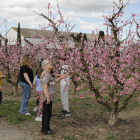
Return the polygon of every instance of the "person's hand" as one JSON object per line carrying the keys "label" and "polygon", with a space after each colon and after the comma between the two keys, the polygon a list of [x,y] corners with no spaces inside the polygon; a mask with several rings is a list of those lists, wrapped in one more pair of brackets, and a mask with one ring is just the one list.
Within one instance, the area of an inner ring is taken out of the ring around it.
{"label": "person's hand", "polygon": [[31,85],[31,90],[33,90],[33,85],[31,83],[30,87]]}
{"label": "person's hand", "polygon": [[63,75],[62,74],[61,78],[67,78],[65,77],[69,74],[67,73]]}
{"label": "person's hand", "polygon": [[46,104],[50,104],[50,98],[48,96],[46,103]]}
{"label": "person's hand", "polygon": [[3,75],[3,78],[7,78],[7,76],[5,75]]}
{"label": "person's hand", "polygon": [[0,86],[0,91],[1,93],[2,89]]}

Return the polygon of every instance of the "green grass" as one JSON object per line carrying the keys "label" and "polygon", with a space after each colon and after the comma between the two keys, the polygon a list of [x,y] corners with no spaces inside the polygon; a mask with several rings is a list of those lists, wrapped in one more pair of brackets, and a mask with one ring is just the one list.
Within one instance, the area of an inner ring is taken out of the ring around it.
{"label": "green grass", "polygon": [[68,125],[66,123],[62,123],[61,126],[62,127],[66,127]]}
{"label": "green grass", "polygon": [[93,106],[91,105],[93,104],[89,103],[84,102],[83,104],[82,102],[82,105],[87,106]]}
{"label": "green grass", "polygon": [[108,135],[107,138],[109,140],[120,140],[118,138],[113,135],[115,134],[110,134],[112,135]]}
{"label": "green grass", "polygon": [[58,114],[52,114],[51,119],[51,121],[55,119],[59,120],[60,118],[61,120],[61,116]]}
{"label": "green grass", "polygon": [[57,98],[57,101],[61,101],[61,99],[59,98]]}
{"label": "green grass", "polygon": [[91,107],[95,109],[99,107],[98,105],[94,104],[93,103]]}
{"label": "green grass", "polygon": [[60,91],[56,91],[56,93],[60,93]]}
{"label": "green grass", "polygon": [[0,107],[2,118],[4,118],[12,124],[19,124],[25,121],[33,121],[35,116],[36,116],[36,112],[30,111],[31,115],[32,114],[31,116],[27,116],[20,113],[19,112],[20,107],[21,103],[20,101],[12,100],[4,100],[1,105]]}
{"label": "green grass", "polygon": [[[12,96],[12,92],[3,92],[4,95]],[[22,93],[18,93],[18,95],[22,95]]]}
{"label": "green grass", "polygon": [[74,110],[74,109],[75,108],[71,106],[69,108],[72,115],[75,111]]}
{"label": "green grass", "polygon": [[28,106],[35,107],[36,104],[36,100],[34,100],[30,102],[29,101]]}
{"label": "green grass", "polygon": [[[138,103],[139,104],[137,100],[135,100],[133,99],[138,97],[138,95],[134,95],[128,102],[128,103],[127,107],[123,109],[125,111],[129,109],[132,110],[137,107]],[[126,96],[122,96],[120,100],[120,105],[122,105],[124,100],[125,100]]]}
{"label": "green grass", "polygon": [[109,112],[108,108],[105,106],[103,104],[101,108],[100,108],[102,112]]}
{"label": "green grass", "polygon": [[37,68],[32,68],[33,72],[33,76],[36,76],[36,72]]}
{"label": "green grass", "polygon": [[88,100],[92,99],[90,98],[92,97],[82,97],[84,98],[72,97],[74,98],[69,98],[69,101],[75,101],[73,102],[77,101]]}
{"label": "green grass", "polygon": [[84,115],[88,115],[89,114],[85,111]]}
{"label": "green grass", "polygon": [[7,82],[7,79],[3,79],[2,82],[3,85],[9,84],[11,83]]}
{"label": "green grass", "polygon": [[97,113],[93,113],[93,116],[101,116],[101,114]]}
{"label": "green grass", "polygon": [[138,102],[137,100],[132,100],[130,104],[130,106],[128,103],[128,108],[131,110],[133,110],[136,106],[137,108]]}
{"label": "green grass", "polygon": [[110,101],[110,97],[106,95],[102,97],[104,98],[104,99],[108,101]]}
{"label": "green grass", "polygon": [[73,92],[71,91],[73,90],[69,90],[69,93]]}

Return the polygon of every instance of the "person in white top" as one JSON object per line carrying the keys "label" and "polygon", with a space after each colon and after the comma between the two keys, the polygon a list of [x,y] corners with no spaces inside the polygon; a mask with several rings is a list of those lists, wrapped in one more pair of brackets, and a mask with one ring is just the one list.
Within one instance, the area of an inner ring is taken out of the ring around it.
{"label": "person in white top", "polygon": [[[71,116],[69,108],[68,96],[69,90],[69,88],[70,78],[68,74],[65,79],[64,77],[60,82],[60,88],[61,96],[61,100],[63,107],[62,111],[61,112],[60,111],[61,115],[66,116]],[[69,70],[68,65],[65,65],[65,59],[61,59],[60,61],[59,59],[60,64],[62,65],[61,74],[62,75],[69,73]]]}

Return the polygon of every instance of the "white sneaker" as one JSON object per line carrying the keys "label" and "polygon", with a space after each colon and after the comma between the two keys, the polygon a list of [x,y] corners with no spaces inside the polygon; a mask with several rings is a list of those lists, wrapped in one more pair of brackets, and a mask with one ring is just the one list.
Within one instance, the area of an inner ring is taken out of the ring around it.
{"label": "white sneaker", "polygon": [[38,108],[37,106],[36,106],[33,111],[36,112],[37,112]]}
{"label": "white sneaker", "polygon": [[36,116],[35,121],[42,121],[42,118],[41,117],[37,117]]}
{"label": "white sneaker", "polygon": [[25,115],[32,115],[30,113],[26,113]]}

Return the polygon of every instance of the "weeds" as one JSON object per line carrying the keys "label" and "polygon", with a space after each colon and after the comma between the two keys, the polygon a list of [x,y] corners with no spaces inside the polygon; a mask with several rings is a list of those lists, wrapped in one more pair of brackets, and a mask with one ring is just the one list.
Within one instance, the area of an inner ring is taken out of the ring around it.
{"label": "weeds", "polygon": [[12,124],[19,124],[23,122],[24,121],[32,121],[34,120],[34,116],[36,116],[36,113],[34,112],[29,112],[33,115],[29,116],[27,116],[20,113],[19,112],[20,107],[21,103],[20,101],[12,100],[4,100],[1,105],[0,108],[2,117],[3,117]]}
{"label": "weeds", "polygon": [[62,122],[61,127],[66,127],[68,125],[64,123],[63,124]]}
{"label": "weeds", "polygon": [[110,135],[109,136],[108,134],[107,139],[112,140],[120,140],[112,134]]}

